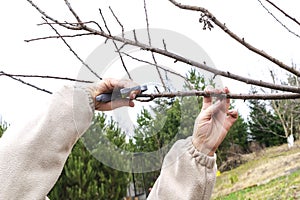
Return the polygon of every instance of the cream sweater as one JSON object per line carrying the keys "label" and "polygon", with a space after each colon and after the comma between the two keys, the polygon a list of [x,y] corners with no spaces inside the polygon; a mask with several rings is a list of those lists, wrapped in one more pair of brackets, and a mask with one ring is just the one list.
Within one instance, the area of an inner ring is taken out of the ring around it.
{"label": "cream sweater", "polygon": [[[29,117],[22,124],[14,125],[7,130],[0,140],[0,200],[39,200],[44,199],[59,177],[67,158],[70,153],[73,146],[76,142],[88,128],[92,120],[94,113],[94,104],[91,96],[87,90],[70,86],[66,86],[52,96],[50,102],[43,110],[39,111],[40,114],[28,113]],[[216,169],[215,158],[204,155],[195,150],[191,142],[191,137],[184,140],[177,141],[165,158],[160,176],[157,180],[147,200],[179,199],[182,200],[194,200],[210,199],[215,180]]]}

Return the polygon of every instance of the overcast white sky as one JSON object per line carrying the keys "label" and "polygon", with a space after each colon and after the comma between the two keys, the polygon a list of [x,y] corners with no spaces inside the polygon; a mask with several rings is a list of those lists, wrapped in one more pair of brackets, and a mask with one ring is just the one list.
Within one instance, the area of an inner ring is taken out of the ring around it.
{"label": "overcast white sky", "polygon": [[[42,22],[41,15],[25,0],[20,1],[0,1],[0,21],[1,25],[0,40],[0,70],[8,73],[50,75],[76,78],[81,65],[60,40],[47,40],[27,43],[23,40],[42,36],[55,35],[49,27],[35,25]],[[168,29],[183,34],[198,43],[208,54],[218,69],[231,71],[237,74],[249,76],[256,79],[268,80],[268,69],[273,67],[272,63],[252,53],[234,41],[217,27],[210,31],[202,31],[202,25],[198,23],[199,13],[181,10],[174,6],[166,0],[148,0],[148,10],[150,27]],[[279,24],[262,8],[257,0],[228,0],[224,1],[218,0],[188,0],[180,2],[202,6],[207,8],[220,20],[225,23],[233,31],[258,48],[263,50],[283,61],[287,64],[295,63],[300,65],[300,39],[289,33]],[[92,0],[86,1],[79,0],[70,2],[84,21],[94,20],[101,21],[97,8],[101,8],[106,16],[114,34],[121,34],[120,28],[110,17],[108,6],[112,7],[127,31],[146,27],[142,0],[109,0],[101,1]],[[22,114],[29,115],[28,110],[33,109],[41,102],[48,98],[48,94],[38,91],[6,77],[0,76],[0,87],[1,91],[0,106],[0,115],[11,124]],[[37,4],[51,15],[61,19],[73,19],[63,0],[54,0],[50,1],[34,0]],[[78,53],[85,60],[93,50],[104,41],[100,38],[87,38],[73,39],[68,40],[72,46]],[[300,15],[299,11],[300,5],[299,1],[295,0],[284,1],[274,0],[274,2],[297,19],[300,20]],[[36,79],[28,81],[50,91],[56,91],[64,82]],[[222,79],[224,85],[228,85],[233,93],[247,93],[250,87],[243,84]],[[276,15],[292,30],[300,35],[300,27],[289,21],[281,15]],[[239,102],[238,107],[240,111],[245,113],[245,103]]]}

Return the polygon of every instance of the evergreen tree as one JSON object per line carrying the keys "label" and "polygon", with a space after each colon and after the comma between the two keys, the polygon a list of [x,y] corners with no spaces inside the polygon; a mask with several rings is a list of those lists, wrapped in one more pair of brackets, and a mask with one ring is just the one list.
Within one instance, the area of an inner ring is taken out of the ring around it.
{"label": "evergreen tree", "polygon": [[[233,156],[232,153],[243,153],[247,152],[248,148],[248,126],[244,119],[239,115],[238,119],[236,121],[230,129],[227,134],[225,138],[219,147],[217,151],[218,161],[217,159],[217,164],[220,165],[222,161],[226,161],[228,157],[229,156]],[[230,148],[235,147],[233,146],[237,147],[235,149],[240,151],[238,152],[228,152]]]}
{"label": "evergreen tree", "polygon": [[257,142],[262,145],[267,147],[277,145],[283,144],[286,141],[284,131],[282,127],[278,121],[278,116],[276,116],[268,106],[267,102],[265,101],[251,100],[249,102],[250,113],[248,122],[250,134],[250,139]]}
{"label": "evergreen tree", "polygon": [[[98,144],[97,136],[104,134],[112,141],[115,141],[118,145],[122,145],[122,138],[124,138],[119,129],[113,121],[106,123],[106,118],[104,114],[98,114],[95,118],[89,130],[84,138],[76,143],[66,163],[59,179],[55,186],[51,191],[49,195],[50,199],[69,199],[84,200],[89,199],[102,200],[121,200],[125,195],[130,178],[128,173],[122,172],[111,168],[103,164],[90,154],[92,153],[88,150],[96,149]],[[91,149],[87,150],[87,144]]]}
{"label": "evergreen tree", "polygon": [[[178,128],[180,123],[180,104],[178,100],[172,100],[167,103],[163,100],[163,103],[158,101],[155,107],[153,107],[151,112],[155,112],[154,117],[151,115],[149,110],[143,109],[138,116],[137,121],[138,125],[135,131],[134,142],[134,146],[135,152],[153,152],[157,151],[159,153],[155,154],[159,157],[152,160],[146,161],[145,165],[153,165],[157,168],[160,168],[164,157],[167,152],[160,150],[167,146],[172,146],[175,137],[178,132]],[[144,173],[145,184],[145,188],[151,188],[159,174],[159,170],[154,172]],[[164,112],[160,112],[162,108],[167,110]],[[167,108],[163,107],[167,104]]]}

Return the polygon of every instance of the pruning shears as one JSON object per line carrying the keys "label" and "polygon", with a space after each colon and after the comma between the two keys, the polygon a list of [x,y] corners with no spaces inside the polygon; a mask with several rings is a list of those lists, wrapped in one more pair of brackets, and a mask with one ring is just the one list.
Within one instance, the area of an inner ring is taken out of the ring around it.
{"label": "pruning shears", "polygon": [[148,88],[147,85],[139,85],[134,87],[128,88],[123,88],[119,90],[115,91],[111,93],[104,93],[100,95],[97,96],[96,99],[97,102],[101,102],[105,103],[108,102],[118,99],[123,98],[127,98],[133,90],[134,91],[139,91],[141,93],[145,92]]}

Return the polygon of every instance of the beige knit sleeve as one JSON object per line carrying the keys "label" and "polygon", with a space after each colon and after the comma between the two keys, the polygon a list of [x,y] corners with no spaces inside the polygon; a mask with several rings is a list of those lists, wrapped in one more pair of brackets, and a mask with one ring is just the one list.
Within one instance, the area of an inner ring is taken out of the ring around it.
{"label": "beige knit sleeve", "polygon": [[187,139],[177,141],[165,157],[159,178],[156,181],[147,200],[175,200],[179,199],[190,200],[206,200],[210,199],[215,182],[216,172],[216,158],[205,155],[199,152],[192,144],[192,138],[188,137]]}
{"label": "beige knit sleeve", "polygon": [[23,123],[17,124],[12,124],[11,126],[0,139],[0,178],[1,182],[0,193],[0,199],[10,199],[35,200],[44,199],[57,180],[62,170],[66,160],[73,146],[78,139],[86,130],[89,126],[93,117],[93,102],[87,91],[83,89],[70,86],[66,86],[56,93],[52,95],[50,102],[37,112],[28,113]]}

